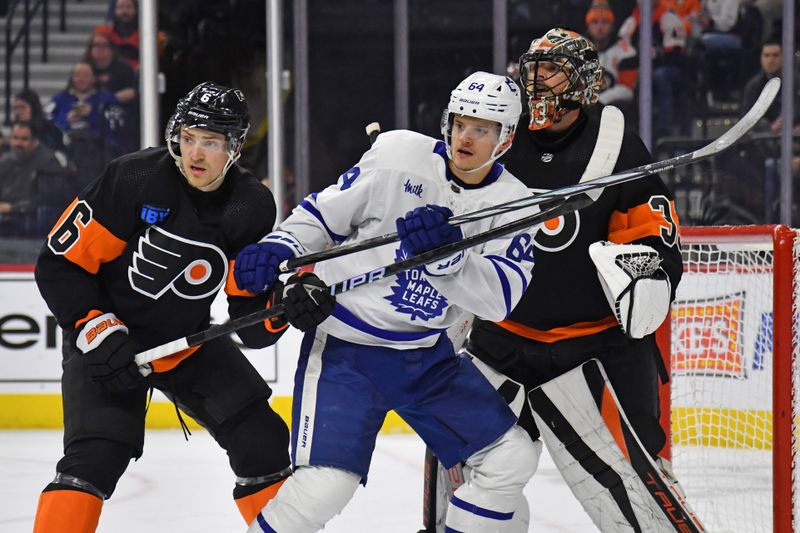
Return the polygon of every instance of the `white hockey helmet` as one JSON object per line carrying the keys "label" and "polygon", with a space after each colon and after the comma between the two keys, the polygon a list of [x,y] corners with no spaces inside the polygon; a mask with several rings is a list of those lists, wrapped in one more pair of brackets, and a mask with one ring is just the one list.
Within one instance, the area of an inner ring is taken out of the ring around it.
{"label": "white hockey helmet", "polygon": [[452,159],[451,146],[452,128],[455,115],[468,116],[497,122],[500,126],[500,135],[491,158],[475,171],[493,162],[508,149],[496,154],[497,149],[514,133],[522,111],[521,90],[510,77],[479,71],[468,76],[451,92],[450,101],[442,116],[441,130],[445,143],[448,157]]}

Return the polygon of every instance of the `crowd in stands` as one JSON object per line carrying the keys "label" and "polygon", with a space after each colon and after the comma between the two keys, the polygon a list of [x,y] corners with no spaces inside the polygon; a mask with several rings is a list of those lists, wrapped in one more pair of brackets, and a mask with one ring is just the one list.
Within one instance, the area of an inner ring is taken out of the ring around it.
{"label": "crowd in stands", "polygon": [[[0,237],[17,236],[41,237],[68,200],[95,177],[109,160],[139,148],[138,66],[140,62],[137,0],[110,0],[108,22],[97,26],[87,37],[85,53],[73,66],[64,88],[43,105],[37,92],[29,88],[15,94],[10,138],[1,142]],[[709,125],[717,120],[736,118],[749,108],[767,79],[781,74],[781,0],[654,0],[651,21],[653,43],[647,52],[653,58],[653,150],[657,159],[686,151],[687,139],[699,144],[715,135]],[[212,0],[205,2],[177,2],[159,13],[160,69],[168,74],[165,103],[205,78],[234,85],[243,71],[254,70],[255,61],[263,61],[263,42],[253,41],[252,34],[263,40],[263,5],[259,14],[244,12],[247,2]],[[599,102],[620,107],[631,125],[638,125],[640,9],[637,0],[511,0],[509,4],[509,75],[518,76],[514,59],[524,50],[529,39],[554,25],[565,24],[584,33],[596,44],[605,75]],[[742,202],[755,223],[778,221],[780,103],[776,101],[754,139],[739,152],[747,154],[750,172],[754,177]],[[265,118],[253,123],[250,140],[242,161],[261,175],[266,175]],[[435,135],[438,113],[427,104],[425,88],[412,85],[412,97],[417,100],[411,127]],[[431,76],[415,66],[414,80],[425,79],[432,88],[441,77],[450,85],[449,72],[431,58]],[[800,98],[795,98],[795,132],[800,134]],[[462,69],[487,69],[487,64],[471,65],[462,57]],[[686,223],[719,222],[693,215]],[[800,173],[800,156],[792,160],[795,177]],[[321,121],[312,136],[325,131]],[[314,158],[315,162],[332,157],[328,153]],[[318,38],[325,42],[330,37],[323,32]],[[444,52],[448,64],[457,61]]]}

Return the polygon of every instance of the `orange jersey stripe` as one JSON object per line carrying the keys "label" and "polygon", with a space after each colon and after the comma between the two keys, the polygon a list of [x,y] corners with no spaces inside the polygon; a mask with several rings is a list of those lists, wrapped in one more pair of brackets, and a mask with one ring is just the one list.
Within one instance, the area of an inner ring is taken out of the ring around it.
{"label": "orange jersey stripe", "polygon": [[546,343],[553,343],[564,340],[592,335],[618,325],[617,321],[613,315],[601,320],[592,322],[580,322],[568,326],[555,328],[548,330],[541,330],[527,326],[508,320],[496,323],[499,326],[519,336]]}
{"label": "orange jersey stripe", "polygon": [[230,296],[253,296],[253,294],[245,290],[239,289],[235,281],[234,274],[234,270],[235,260],[229,260],[229,265],[228,272],[224,289],[225,293]]}
{"label": "orange jersey stripe", "polygon": [[[121,255],[127,244],[124,240],[118,238],[93,218],[85,225],[81,225],[79,230],[80,236],[76,242],[63,255],[70,261],[92,274],[97,273],[101,264],[113,260]],[[77,197],[64,213],[51,231],[49,237],[52,237],[66,217],[77,203]]]}
{"label": "orange jersey stripe", "polygon": [[635,87],[638,77],[638,70],[634,69],[628,69],[624,70],[620,70],[617,77],[617,84],[623,85],[632,89]]}
{"label": "orange jersey stripe", "polygon": [[78,490],[51,490],[42,492],[40,496],[33,529],[33,533],[79,533],[92,532],[96,530],[101,512],[103,501],[95,496]]}
{"label": "orange jersey stripe", "polygon": [[182,361],[199,349],[203,345],[193,346],[170,355],[153,361],[151,363],[154,372],[165,372],[174,368]]}
{"label": "orange jersey stripe", "polygon": [[609,430],[618,446],[625,456],[629,464],[631,460],[627,447],[622,430],[622,424],[620,414],[616,403],[613,398],[609,389],[608,384],[603,387],[603,393],[601,403],[601,414],[606,426]]}
{"label": "orange jersey stripe", "polygon": [[75,325],[76,329],[77,327],[94,318],[103,314],[104,312],[94,309],[88,312],[84,317],[76,321]]}
{"label": "orange jersey stripe", "polygon": [[[625,213],[618,211],[612,213],[609,223],[609,241],[619,244],[627,244],[643,238],[653,236],[658,237],[663,229],[670,229],[671,225],[658,210],[652,209],[649,204],[642,204],[630,209]],[[677,224],[678,219],[674,204],[671,199],[669,203],[672,217]]]}

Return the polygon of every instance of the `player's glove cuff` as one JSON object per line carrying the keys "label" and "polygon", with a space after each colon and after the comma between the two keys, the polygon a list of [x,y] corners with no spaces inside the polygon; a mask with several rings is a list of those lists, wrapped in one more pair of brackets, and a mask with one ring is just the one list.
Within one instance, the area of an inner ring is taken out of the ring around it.
{"label": "player's glove cuff", "polygon": [[128,328],[112,313],[105,313],[88,321],[79,329],[75,333],[74,345],[83,353],[83,361],[86,366],[90,379],[104,387],[108,392],[120,392],[132,389],[143,384],[143,378],[138,367],[135,362],[135,356],[140,350],[137,344],[128,337]]}

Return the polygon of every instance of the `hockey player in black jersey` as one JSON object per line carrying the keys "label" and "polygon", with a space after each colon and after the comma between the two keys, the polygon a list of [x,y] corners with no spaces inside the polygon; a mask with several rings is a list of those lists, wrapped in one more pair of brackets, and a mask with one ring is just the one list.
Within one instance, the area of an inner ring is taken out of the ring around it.
{"label": "hockey player in black jersey", "polygon": [[[660,424],[659,379],[668,379],[653,333],[665,318],[682,273],[678,220],[670,193],[658,175],[606,189],[591,206],[546,222],[535,238],[534,265],[530,286],[507,319],[496,323],[475,319],[465,347],[473,360],[518,413],[519,423],[535,440],[541,438],[529,400],[531,390],[595,358],[600,361],[633,430],[649,456],[655,460],[666,441]],[[528,98],[529,114],[521,117],[515,142],[503,160],[507,169],[530,188],[534,194],[637,167],[653,161],[642,141],[624,125],[624,117],[615,107],[595,108],[603,75],[593,43],[569,29],[555,28],[534,41],[520,60],[521,82]],[[544,440],[569,485],[601,531],[663,531],[664,524],[651,516],[652,501],[641,503],[639,497],[610,489],[604,484],[617,485],[617,477],[607,477],[614,470],[596,458],[604,454],[596,450],[582,454],[572,441],[572,448],[555,450]],[[439,507],[461,473],[445,472],[439,466],[437,502],[428,500],[426,531],[434,532],[432,506]],[[640,273],[630,274],[619,267],[622,257],[633,257],[635,262],[650,264]],[[527,531],[530,518],[517,511],[511,532]],[[660,468],[668,470],[668,463],[659,461]],[[580,435],[584,428],[572,428]]]}
{"label": "hockey player in black jersey", "polygon": [[[64,455],[57,465],[55,478],[41,493],[34,526],[35,533],[82,533],[96,531],[103,501],[109,498],[131,459],[142,456],[148,388],[157,388],[206,429],[226,452],[235,478],[233,497],[248,524],[290,474],[288,427],[269,405],[270,388],[230,338],[219,338],[153,362],[151,372],[146,378],[133,361],[137,352],[210,327],[210,305],[221,288],[226,292],[232,318],[283,301],[292,324],[305,330],[324,320],[333,308],[333,296],[317,287],[319,280],[314,275],[294,276],[271,293],[256,295],[237,289],[232,276],[234,259],[241,248],[273,229],[276,211],[273,195],[254,177],[236,164],[250,122],[247,105],[242,92],[205,81],[180,100],[166,130],[167,148],[146,149],[117,159],[69,205],[49,235],[36,264],[35,277],[41,293],[63,330],[63,363]],[[280,317],[239,331],[240,338],[251,348],[273,344],[287,327],[286,318]],[[323,292],[315,300],[309,297],[309,291]]]}

